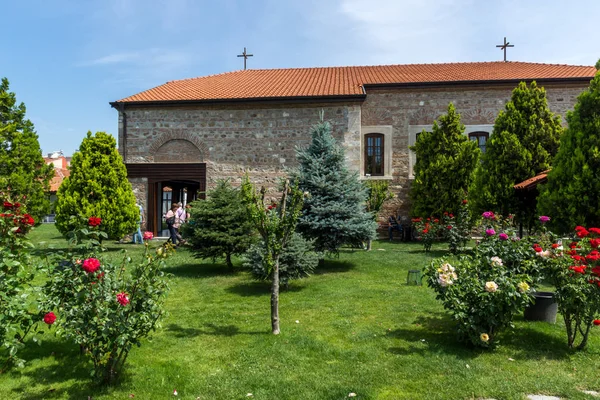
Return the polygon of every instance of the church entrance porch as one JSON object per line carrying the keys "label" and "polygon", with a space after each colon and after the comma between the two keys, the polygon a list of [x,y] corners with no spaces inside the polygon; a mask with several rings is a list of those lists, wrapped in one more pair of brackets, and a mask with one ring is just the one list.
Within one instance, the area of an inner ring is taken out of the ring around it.
{"label": "church entrance porch", "polygon": [[146,230],[153,232],[155,236],[169,236],[163,216],[169,209],[172,202],[181,202],[185,205],[193,200],[205,198],[206,184],[206,163],[183,163],[179,164],[169,163],[148,163],[146,164],[126,164],[129,178],[145,178],[147,182],[147,188],[143,206],[146,211]]}

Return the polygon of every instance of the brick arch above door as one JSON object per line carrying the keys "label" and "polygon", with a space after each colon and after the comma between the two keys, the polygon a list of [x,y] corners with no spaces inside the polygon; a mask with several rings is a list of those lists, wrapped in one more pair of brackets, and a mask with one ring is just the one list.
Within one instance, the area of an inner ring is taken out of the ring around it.
{"label": "brick arch above door", "polygon": [[154,162],[203,162],[207,159],[209,154],[207,146],[195,134],[179,130],[175,130],[163,134],[152,143],[149,149],[149,154],[153,159]]}

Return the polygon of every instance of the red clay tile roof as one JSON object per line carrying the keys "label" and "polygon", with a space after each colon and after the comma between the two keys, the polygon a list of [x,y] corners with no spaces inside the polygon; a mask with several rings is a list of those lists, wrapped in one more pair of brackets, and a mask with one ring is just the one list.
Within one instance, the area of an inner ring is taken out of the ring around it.
{"label": "red clay tile roof", "polygon": [[50,183],[50,192],[57,192],[64,179],[65,178],[69,176],[70,176],[70,171],[67,169],[60,168],[54,167],[55,175],[52,179]]}
{"label": "red clay tile roof", "polygon": [[487,81],[501,81],[557,79],[592,79],[596,72],[595,67],[545,64],[518,62],[487,62],[369,66],[306,68],[259,70],[243,70],[196,78],[172,81],[112,103],[227,100],[289,98],[331,96],[359,96],[364,94],[363,89],[364,85],[383,84],[413,84],[470,82]]}
{"label": "red clay tile roof", "polygon": [[515,190],[519,190],[530,189],[535,187],[539,184],[544,183],[547,181],[547,175],[549,171],[550,170],[547,170],[534,177],[528,179],[524,181],[513,186]]}

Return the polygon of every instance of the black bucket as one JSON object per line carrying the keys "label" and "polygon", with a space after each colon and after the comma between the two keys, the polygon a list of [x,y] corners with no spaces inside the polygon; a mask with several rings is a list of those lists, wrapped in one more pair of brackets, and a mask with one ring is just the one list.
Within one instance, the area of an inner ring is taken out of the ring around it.
{"label": "black bucket", "polygon": [[527,307],[524,312],[524,319],[530,321],[542,321],[554,324],[556,321],[558,306],[554,298],[554,293],[550,292],[536,292],[534,295],[534,303]]}

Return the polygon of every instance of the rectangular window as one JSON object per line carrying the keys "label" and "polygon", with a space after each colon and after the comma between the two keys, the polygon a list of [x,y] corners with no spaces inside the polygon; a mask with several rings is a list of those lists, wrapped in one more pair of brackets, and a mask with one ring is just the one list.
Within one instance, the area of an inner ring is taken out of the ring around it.
{"label": "rectangular window", "polygon": [[482,153],[485,153],[486,149],[486,143],[489,137],[489,133],[485,132],[472,132],[470,133],[469,134],[469,139],[476,142]]}
{"label": "rectangular window", "polygon": [[365,167],[364,169],[365,175],[378,176],[384,176],[384,134],[372,133],[365,135]]}

